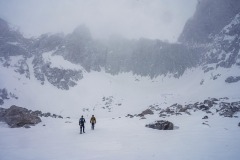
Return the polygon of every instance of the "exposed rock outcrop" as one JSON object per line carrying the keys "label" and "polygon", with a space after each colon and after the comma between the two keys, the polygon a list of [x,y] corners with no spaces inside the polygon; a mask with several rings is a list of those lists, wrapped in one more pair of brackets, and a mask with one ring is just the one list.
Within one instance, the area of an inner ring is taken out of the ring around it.
{"label": "exposed rock outcrop", "polygon": [[174,104],[167,108],[160,111],[159,116],[161,117],[165,117],[173,115],[181,115],[181,113],[190,114],[190,111],[198,111],[200,110],[209,114],[219,113],[220,116],[229,117],[234,117],[235,114],[240,111],[240,101],[232,102],[226,102],[222,101],[226,98],[218,99],[214,98],[210,98],[206,100],[205,100],[202,102],[197,102],[193,104],[187,104],[184,106],[183,106],[179,104]]}
{"label": "exposed rock outcrop", "polygon": [[[223,68],[230,68],[235,65],[240,67],[240,44],[239,46],[240,40],[239,36],[240,34],[240,13],[238,13],[231,19],[230,23],[225,26],[219,33],[213,36],[213,39],[209,49],[204,55],[203,60],[206,64],[210,64],[209,67],[211,66],[211,67],[215,66],[214,68],[222,67]],[[227,81],[235,81],[239,78],[227,78]],[[238,1],[239,5],[240,7],[240,1]]]}
{"label": "exposed rock outcrop", "polygon": [[147,124],[146,127],[154,129],[163,130],[173,130],[174,126],[175,125],[171,122],[163,120],[161,120],[157,121],[153,122],[155,123]]}
{"label": "exposed rock outcrop", "polygon": [[30,125],[34,125],[40,123],[41,121],[41,119],[37,116],[31,113],[31,111],[25,108],[19,107],[14,105],[7,109],[2,109],[0,116],[1,116],[0,120],[6,122],[11,128],[22,127],[26,125],[26,126]]}
{"label": "exposed rock outcrop", "polygon": [[10,93],[6,90],[8,89],[3,88],[2,90],[0,87],[0,105],[3,105],[4,104],[4,100],[7,100],[13,98],[14,99],[18,99],[18,97],[14,94],[10,92]]}
{"label": "exposed rock outcrop", "polygon": [[198,0],[198,5],[197,3],[196,11],[192,18],[188,20],[179,38],[179,41],[186,43],[207,43],[211,41],[211,36],[212,36],[219,33],[222,29],[224,27],[228,24],[229,24],[231,20],[236,14],[240,12],[240,1],[238,0]]}
{"label": "exposed rock outcrop", "polygon": [[[64,118],[60,115],[54,114],[48,113],[50,112],[44,113],[43,112],[38,110],[36,111],[32,111],[22,107],[19,107],[14,105],[7,109],[1,108],[0,109],[0,121],[6,122],[11,128],[15,128],[20,127],[30,128],[30,126],[33,126],[41,122],[41,118],[39,117],[44,117],[59,118],[63,119]],[[69,118],[70,120],[70,117]]]}
{"label": "exposed rock outcrop", "polygon": [[154,113],[151,109],[147,109],[145,110],[141,113],[138,115],[142,117],[146,115],[153,115]]}

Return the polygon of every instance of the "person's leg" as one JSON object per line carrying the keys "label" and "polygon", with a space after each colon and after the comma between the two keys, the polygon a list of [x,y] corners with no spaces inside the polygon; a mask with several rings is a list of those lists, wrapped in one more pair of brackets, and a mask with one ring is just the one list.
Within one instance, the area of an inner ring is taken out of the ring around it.
{"label": "person's leg", "polygon": [[85,133],[85,126],[83,124],[83,133]]}
{"label": "person's leg", "polygon": [[81,125],[81,129],[80,133],[81,135],[83,131],[84,134],[84,126]]}
{"label": "person's leg", "polygon": [[80,129],[80,134],[82,134],[82,128],[83,128],[81,124]]}

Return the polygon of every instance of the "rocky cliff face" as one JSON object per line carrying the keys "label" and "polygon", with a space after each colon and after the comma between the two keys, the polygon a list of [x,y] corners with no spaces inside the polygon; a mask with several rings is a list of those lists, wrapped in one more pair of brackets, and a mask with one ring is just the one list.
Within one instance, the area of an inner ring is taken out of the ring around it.
{"label": "rocky cliff face", "polygon": [[14,30],[11,29],[8,25],[8,23],[0,18],[0,57],[4,57],[6,58],[9,56],[13,56],[20,55],[29,56],[31,51],[29,48],[31,41],[30,39],[25,39],[18,31]]}
{"label": "rocky cliff face", "polygon": [[215,35],[213,41],[212,45],[210,49],[205,56],[205,63],[210,64],[214,64],[216,68],[220,67],[229,68],[233,66],[234,65],[240,66],[240,13],[238,13],[229,24],[224,27],[220,32],[220,33]]}
{"label": "rocky cliff face", "polygon": [[[129,40],[117,37],[111,39],[107,42],[94,40],[89,31],[85,26],[80,26],[74,30],[71,34],[66,35],[60,34],[55,34],[51,35],[45,34],[36,39],[25,39],[19,32],[10,29],[6,22],[2,20],[3,25],[2,26],[5,35],[3,36],[0,51],[1,54],[0,59],[6,68],[9,66],[16,68],[16,72],[23,74],[28,78],[34,76],[43,84],[47,80],[56,87],[63,89],[67,89],[72,86],[74,86],[76,81],[82,79],[82,71],[73,71],[56,68],[51,68],[50,62],[45,62],[42,55],[51,51],[52,56],[56,55],[60,55],[66,60],[78,65],[81,65],[85,71],[89,72],[92,70],[99,71],[103,68],[107,73],[116,74],[123,72],[132,72],[139,75],[154,77],[170,73],[177,77],[181,76],[187,68],[195,67],[198,63],[199,59],[199,54],[194,53],[201,51],[181,44],[171,44],[157,40],[144,39],[136,40]],[[18,65],[13,64],[11,65],[11,56],[23,56],[17,61]],[[34,75],[30,75],[30,67],[27,61],[31,57],[34,73]],[[13,39],[8,37],[16,37]]]}
{"label": "rocky cliff face", "polygon": [[[53,85],[59,88],[59,89],[63,89],[67,90],[71,87],[75,86],[77,81],[82,78],[82,70],[73,70],[61,68],[53,67],[51,66],[51,62],[44,61],[43,57],[43,53],[48,52],[54,50],[63,44],[64,40],[63,36],[61,34],[51,35],[43,35],[36,39],[27,39],[22,36],[18,31],[11,29],[8,25],[4,20],[0,19],[0,63],[5,67],[14,69],[14,71],[24,76],[29,79],[36,77],[43,85],[46,80]],[[32,76],[30,72],[30,68],[32,68],[34,72]],[[27,62],[30,61],[31,63]]]}
{"label": "rocky cliff face", "polygon": [[104,47],[103,45],[102,45],[91,37],[91,33],[90,32],[86,26],[78,26],[72,33],[65,36],[64,39],[64,43],[59,46],[55,53],[62,56],[67,60],[71,61],[72,63],[79,64],[87,71],[93,70],[100,71],[100,67],[104,67],[105,52]]}
{"label": "rocky cliff face", "polygon": [[205,48],[201,56],[201,66],[203,66],[204,73],[213,70],[214,70],[220,67],[225,68],[230,68],[234,66],[240,66],[240,44],[239,46],[240,38],[240,1],[236,0],[199,0],[194,16],[187,22],[184,28],[182,33],[179,38],[179,41],[190,46],[200,46],[201,48]]}
{"label": "rocky cliff face", "polygon": [[[125,47],[119,48],[109,47],[109,54],[107,54],[106,68],[107,72],[114,74],[121,72],[132,72],[139,75],[145,76],[156,77],[160,75],[172,74],[174,77],[179,78],[184,72],[188,68],[196,67],[199,63],[200,58],[198,53],[202,51],[182,44],[171,44],[157,40],[141,39],[136,41],[130,41],[123,46]],[[123,43],[118,42],[119,45]],[[126,52],[128,54],[122,54]]]}
{"label": "rocky cliff face", "polygon": [[34,58],[32,62],[34,71],[34,76],[40,81],[41,81],[42,86],[46,81],[46,80],[52,84],[53,85],[60,89],[68,90],[70,87],[74,87],[75,86],[77,81],[81,79],[82,79],[82,71],[80,70],[75,70],[60,68],[51,66],[51,62],[45,62],[41,54],[37,56],[34,56]]}
{"label": "rocky cliff face", "polygon": [[[55,34],[51,35],[45,34],[35,39],[25,39],[18,31],[12,30],[4,20],[0,19],[0,62],[2,66],[14,68],[14,71],[19,73],[30,79],[34,77],[43,85],[48,82],[60,89],[68,89],[76,85],[79,80],[83,78],[83,71],[89,72],[104,69],[107,73],[116,74],[123,72],[131,72],[143,76],[149,76],[152,78],[162,75],[170,74],[178,79],[187,69],[199,66],[202,66],[204,73],[219,67],[229,68],[240,65],[240,48],[239,44],[240,40],[240,0],[199,0],[195,14],[186,24],[182,33],[178,40],[182,43],[172,44],[158,40],[143,39],[135,40],[130,40],[118,37],[114,37],[108,41],[101,41],[93,39],[88,29],[84,26],[80,26],[74,30],[71,34],[66,35],[60,34]],[[44,58],[45,53],[51,56],[62,56],[67,62],[78,65],[77,69],[71,69],[53,65],[51,61]],[[29,72],[33,69],[33,73]]]}
{"label": "rocky cliff face", "polygon": [[225,26],[229,24],[232,20],[240,11],[240,1],[238,0],[199,0],[197,5],[195,14],[194,15],[191,19],[189,19],[185,25],[184,29],[179,38],[179,41],[185,43],[208,43],[212,41],[212,36],[219,33]]}

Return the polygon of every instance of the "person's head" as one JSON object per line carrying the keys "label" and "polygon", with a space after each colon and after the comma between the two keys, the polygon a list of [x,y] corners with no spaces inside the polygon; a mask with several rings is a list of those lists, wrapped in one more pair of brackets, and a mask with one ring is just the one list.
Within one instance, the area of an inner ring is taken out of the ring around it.
{"label": "person's head", "polygon": [[94,117],[94,115],[91,116]]}
{"label": "person's head", "polygon": [[83,118],[83,114],[81,117]]}

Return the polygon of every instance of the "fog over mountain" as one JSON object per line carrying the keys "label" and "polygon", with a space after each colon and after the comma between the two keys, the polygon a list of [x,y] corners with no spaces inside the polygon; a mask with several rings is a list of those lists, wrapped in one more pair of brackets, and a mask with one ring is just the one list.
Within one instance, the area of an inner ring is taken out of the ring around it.
{"label": "fog over mountain", "polygon": [[[240,6],[240,0],[108,0],[43,0],[39,1],[31,0],[0,0],[0,160],[7,160],[36,160],[75,160],[84,159],[93,160],[97,159],[112,160],[157,160],[161,159],[178,160],[239,160],[240,136]],[[93,114],[97,119],[94,131],[89,121]],[[84,121],[78,120],[82,116],[86,118],[85,133],[79,130],[79,126],[83,127]]]}
{"label": "fog over mountain", "polygon": [[193,15],[197,1],[198,0],[183,0],[179,1],[171,0],[150,0],[152,1],[144,0],[100,0],[102,1],[94,0],[50,0],[33,1],[31,0],[0,0],[0,17],[4,19],[15,26],[17,26],[24,35],[28,37],[34,36],[38,36],[45,33],[57,33],[59,32],[70,33],[78,26],[84,24],[89,28],[94,38],[107,38],[112,35],[119,35],[129,39],[145,37],[144,38],[167,40],[173,42],[177,40],[178,36],[181,32],[187,19]]}
{"label": "fog over mountain", "polygon": [[[82,66],[87,72],[105,70],[105,72],[113,74],[113,75],[125,72],[131,72],[138,75],[145,76],[149,76],[152,78],[162,75],[171,74],[178,79],[187,69],[201,66],[209,63],[216,62],[221,63],[221,67],[230,67],[238,62],[238,55],[239,45],[234,45],[235,53],[226,52],[225,59],[217,58],[216,53],[206,54],[217,48],[216,42],[219,45],[230,43],[222,40],[219,43],[217,37],[225,36],[222,28],[231,22],[239,11],[240,7],[234,7],[233,11],[230,6],[240,6],[235,4],[240,3],[234,0],[228,1],[211,1],[203,0],[198,2],[197,9],[193,17],[188,20],[179,39],[180,43],[171,43],[160,40],[153,40],[148,38],[132,39],[125,38],[121,36],[111,36],[107,39],[98,39],[93,36],[91,31],[87,25],[80,25],[74,29],[71,33],[65,34],[60,33],[52,34],[43,34],[36,38],[24,38],[20,32],[15,30],[5,21],[1,19],[2,39],[1,55],[5,57],[13,55],[24,55],[30,57],[34,56],[34,67],[39,66],[40,68],[35,68],[35,74],[43,74],[42,76],[36,76],[43,81],[43,75],[50,69],[48,64],[43,63],[43,55],[47,52],[51,52],[52,55],[58,55],[71,62]],[[147,3],[144,1],[131,1],[133,6],[139,3]],[[213,5],[222,7],[225,6],[227,7],[220,11]],[[206,16],[206,5],[211,12]],[[225,18],[217,19],[213,17],[220,17],[226,14]],[[212,23],[211,28],[207,29],[205,26]],[[215,57],[216,60],[212,60],[211,56]],[[222,60],[228,61],[226,65]],[[202,45],[204,42],[209,42],[206,44]],[[231,54],[231,56],[226,56],[226,54]],[[211,22],[215,19],[215,23]],[[232,32],[235,34],[235,30]],[[210,34],[212,38],[210,40]]]}
{"label": "fog over mountain", "polygon": [[179,41],[187,43],[209,43],[213,39],[214,35],[220,32],[224,26],[225,26],[230,23],[234,16],[239,13],[240,7],[240,1],[238,0],[228,0],[230,1],[222,0],[217,0],[219,1],[213,0],[199,0],[197,6],[196,11],[193,17],[189,19],[185,25],[184,29],[179,38]]}

